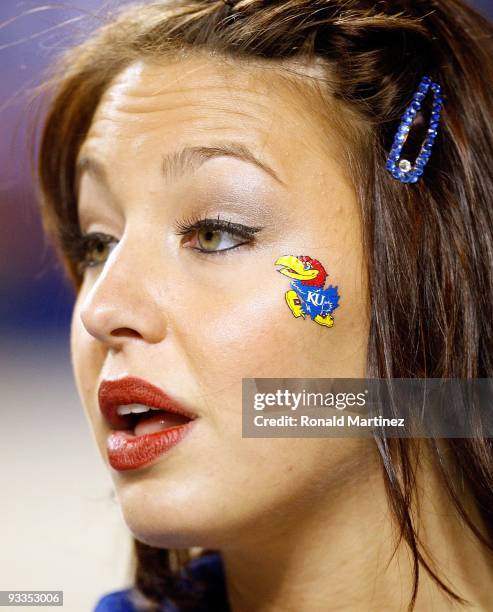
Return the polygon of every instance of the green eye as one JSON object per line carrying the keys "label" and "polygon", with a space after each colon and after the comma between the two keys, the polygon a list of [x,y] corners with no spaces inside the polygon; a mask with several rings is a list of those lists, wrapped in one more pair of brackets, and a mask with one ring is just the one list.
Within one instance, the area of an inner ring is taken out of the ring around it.
{"label": "green eye", "polygon": [[213,230],[207,227],[203,227],[198,231],[197,236],[198,240],[198,244],[202,250],[207,251],[212,251],[223,250],[218,248],[222,243],[223,247],[225,242],[229,243],[223,239],[226,232],[219,230]]}
{"label": "green eye", "polygon": [[185,243],[188,248],[194,249],[203,253],[216,254],[224,252],[245,244],[252,244],[254,241],[254,234],[258,232],[261,228],[247,226],[229,221],[218,219],[193,219],[176,224],[178,228],[177,235],[192,236],[189,241]]}
{"label": "green eye", "polygon": [[95,267],[105,263],[117,241],[110,236],[100,233],[93,233],[82,236],[81,241],[79,257],[79,271],[83,271],[86,267]]}
{"label": "green eye", "polygon": [[[257,227],[251,227],[229,221],[218,219],[195,219],[177,224],[178,230],[175,234],[186,236],[192,235],[192,240],[186,243],[193,249],[200,252],[210,254],[220,254],[246,244],[253,244],[255,240],[254,235],[263,228]],[[105,263],[110,255],[114,247],[118,244],[118,240],[111,236],[103,233],[97,232],[81,235],[77,232],[75,236],[71,233],[63,241],[64,250],[76,264],[78,272],[82,275],[87,268],[96,267]]]}
{"label": "green eye", "polygon": [[88,254],[90,260],[96,265],[105,261],[109,253],[109,247],[108,243],[98,242],[94,247]]}

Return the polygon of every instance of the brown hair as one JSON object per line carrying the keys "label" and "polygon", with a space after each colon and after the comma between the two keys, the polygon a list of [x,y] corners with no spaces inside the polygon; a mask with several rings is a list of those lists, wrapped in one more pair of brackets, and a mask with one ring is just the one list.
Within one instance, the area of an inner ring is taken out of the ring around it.
{"label": "brown hair", "polygon": [[[403,377],[472,378],[493,376],[493,210],[491,199],[493,188],[493,27],[461,0],[384,0],[377,3],[366,0],[241,0],[229,6],[221,0],[173,0],[127,8],[64,57],[54,96],[45,119],[39,153],[39,180],[45,230],[51,234],[76,290],[81,281],[70,246],[79,232],[74,171],[76,158],[102,94],[116,74],[135,59],[203,49],[227,57],[274,62],[289,58],[316,59],[331,67],[326,86],[334,98],[360,118],[364,126],[354,144],[351,171],[360,204],[369,284],[371,314],[367,375],[378,378]],[[479,426],[474,439],[427,440],[455,507],[479,540],[493,552],[493,444]],[[384,166],[400,118],[425,73],[442,85],[445,101],[440,134],[423,177],[416,185],[405,185],[393,179]],[[390,505],[405,542],[409,545],[414,563],[414,587],[409,609],[414,609],[421,565],[452,600],[468,603],[449,588],[423,558],[410,510],[415,484],[413,440],[376,438]],[[177,573],[189,558],[188,551],[156,549],[136,541],[135,592],[145,597],[151,607],[168,595],[186,609],[193,599],[181,597],[177,589]],[[487,532],[478,529],[461,502],[465,490],[471,491]]]}

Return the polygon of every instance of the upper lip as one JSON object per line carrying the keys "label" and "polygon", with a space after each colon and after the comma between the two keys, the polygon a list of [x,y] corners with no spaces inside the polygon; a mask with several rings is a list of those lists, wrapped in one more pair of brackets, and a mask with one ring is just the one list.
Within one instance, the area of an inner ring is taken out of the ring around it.
{"label": "upper lip", "polygon": [[111,380],[102,380],[98,390],[98,399],[101,412],[110,426],[117,428],[124,427],[127,420],[124,416],[118,415],[117,411],[119,406],[136,403],[158,408],[165,411],[182,415],[193,420],[197,415],[185,408],[177,401],[158,387],[140,378],[128,376],[123,378]]}

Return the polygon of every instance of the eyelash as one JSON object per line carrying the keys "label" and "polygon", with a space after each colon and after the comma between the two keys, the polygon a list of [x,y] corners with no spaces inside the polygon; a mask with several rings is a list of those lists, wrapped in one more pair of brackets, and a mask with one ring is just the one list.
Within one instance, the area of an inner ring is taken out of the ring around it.
{"label": "eyelash", "polygon": [[252,244],[255,240],[254,235],[262,229],[260,228],[247,226],[222,219],[218,215],[216,219],[208,218],[199,218],[195,216],[191,216],[175,224],[176,231],[175,232],[176,235],[187,235],[192,232],[207,229],[211,231],[219,231],[245,239],[245,241],[237,245],[216,251],[208,251],[204,249],[200,249],[194,248],[194,250],[210,255],[218,255],[246,244]]}
{"label": "eyelash", "polygon": [[[192,216],[175,223],[175,235],[186,236],[192,232],[207,229],[211,231],[221,231],[245,239],[245,241],[231,247],[214,251],[191,247],[194,250],[207,255],[219,255],[246,244],[253,244],[255,240],[254,236],[261,228],[247,226],[222,219],[218,215],[216,219]],[[100,265],[87,259],[90,252],[101,244],[106,245],[117,241],[109,235],[99,232],[95,232],[83,235],[72,235],[64,241],[64,249],[68,256],[76,263],[80,275],[86,268]]]}
{"label": "eyelash", "polygon": [[98,232],[94,232],[89,234],[73,236],[70,240],[65,242],[65,251],[68,255],[76,264],[77,270],[79,274],[82,274],[86,268],[98,266],[98,264],[87,259],[90,252],[91,252],[99,245],[106,245],[117,241],[109,235]]}

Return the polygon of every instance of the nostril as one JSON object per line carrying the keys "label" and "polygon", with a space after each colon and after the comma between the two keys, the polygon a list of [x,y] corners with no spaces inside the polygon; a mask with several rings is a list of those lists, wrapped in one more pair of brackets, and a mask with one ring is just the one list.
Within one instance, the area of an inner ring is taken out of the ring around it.
{"label": "nostril", "polygon": [[126,327],[121,327],[111,332],[111,336],[118,337],[122,336],[131,337],[137,337],[141,338],[141,336],[138,332],[133,329]]}

